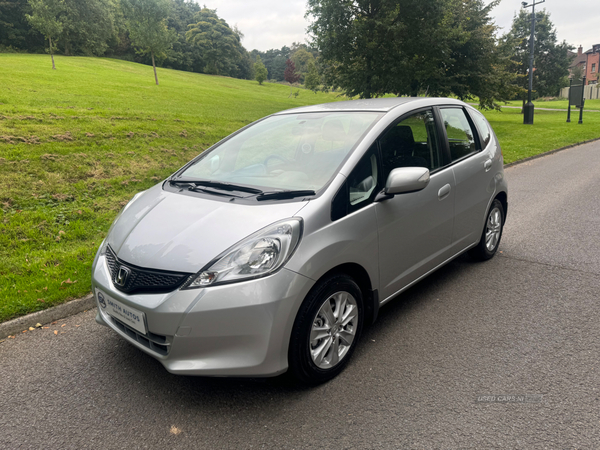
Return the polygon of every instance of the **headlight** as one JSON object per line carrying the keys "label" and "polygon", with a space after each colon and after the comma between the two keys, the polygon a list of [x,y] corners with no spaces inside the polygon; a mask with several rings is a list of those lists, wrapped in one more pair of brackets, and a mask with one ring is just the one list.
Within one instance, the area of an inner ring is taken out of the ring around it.
{"label": "headlight", "polygon": [[98,252],[99,255],[105,255],[106,253],[107,248],[108,244],[107,239],[104,239],[99,247]]}
{"label": "headlight", "polygon": [[302,232],[302,219],[292,218],[271,225],[246,238],[227,250],[216,258],[195,275],[184,285],[182,289],[198,288],[236,282],[266,276],[278,270],[288,261],[299,243]]}

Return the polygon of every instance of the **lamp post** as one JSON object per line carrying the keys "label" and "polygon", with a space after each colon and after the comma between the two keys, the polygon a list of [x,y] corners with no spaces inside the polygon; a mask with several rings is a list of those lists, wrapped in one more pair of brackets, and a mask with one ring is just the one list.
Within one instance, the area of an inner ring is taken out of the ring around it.
{"label": "lamp post", "polygon": [[532,19],[530,43],[530,54],[529,77],[528,101],[524,108],[524,124],[533,124],[534,118],[534,106],[532,102],[533,73],[534,53],[534,40],[536,16],[535,15],[535,5],[546,2],[543,0],[536,2],[534,0],[532,3],[522,2],[522,8],[532,7]]}

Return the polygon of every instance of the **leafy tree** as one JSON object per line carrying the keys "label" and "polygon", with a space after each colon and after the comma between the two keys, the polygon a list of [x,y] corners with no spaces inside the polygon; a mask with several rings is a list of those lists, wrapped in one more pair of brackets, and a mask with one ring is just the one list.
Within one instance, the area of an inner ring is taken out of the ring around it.
{"label": "leafy tree", "polygon": [[64,4],[63,29],[58,39],[65,55],[77,54],[96,55],[103,55],[109,46],[109,42],[116,39],[115,17],[117,9],[116,0],[63,0]]}
{"label": "leafy tree", "polygon": [[242,46],[241,42],[244,38],[244,34],[238,28],[236,24],[233,29],[234,34],[237,36],[239,44],[238,53],[239,51],[239,57],[234,62],[234,70],[231,71],[229,75],[237,78],[250,80],[254,78],[254,69],[252,59],[249,52]]}
{"label": "leafy tree", "polygon": [[163,59],[166,57],[166,53],[172,46],[172,44],[176,37],[175,32],[167,27],[166,20],[169,13],[170,5],[169,0],[123,0],[123,7],[127,20],[130,38],[138,53],[143,54],[150,54],[154,71],[156,85],[159,85],[156,69],[155,57]]}
{"label": "leafy tree", "polygon": [[215,10],[211,10],[207,8],[203,8],[196,16],[196,23],[189,26],[186,36],[188,41],[199,49],[205,62],[204,72],[215,74],[228,75],[235,70],[236,64],[242,57],[242,49],[240,36],[234,32],[224,20],[218,17]]}
{"label": "leafy tree", "polygon": [[52,39],[60,35],[63,29],[64,23],[63,14],[65,10],[64,0],[28,0],[32,10],[32,14],[27,14],[26,17],[32,27],[44,35],[49,40],[49,51],[51,55],[52,65],[52,69],[56,70],[53,54],[55,45],[53,44]]}
{"label": "leafy tree", "polygon": [[195,23],[195,16],[202,9],[199,5],[193,1],[177,0],[171,0],[171,9],[168,18],[168,27],[177,33],[177,37],[173,44],[172,48],[164,62],[165,65],[176,69],[197,72],[202,72],[204,65],[201,52],[191,43],[187,41],[186,34],[189,25]]}
{"label": "leafy tree", "polygon": [[268,78],[280,81],[284,81],[284,75],[287,59],[291,56],[290,47],[284,46],[280,49],[271,49],[265,52],[259,52],[258,50],[254,50],[250,53],[254,58],[259,55],[268,71]]}
{"label": "leafy tree", "polygon": [[[556,31],[550,19],[550,14],[545,10],[536,12],[535,42],[534,51],[534,61],[533,86],[536,96],[556,96],[560,89],[568,84],[568,78],[570,62],[568,51],[574,48],[565,42],[557,43]],[[512,58],[516,63],[516,71],[519,76],[516,83],[520,92],[519,96],[524,102],[527,97],[530,50],[531,13],[522,9],[517,16],[515,15],[511,29],[503,38],[503,45],[510,49]]]}
{"label": "leafy tree", "polygon": [[494,33],[496,29],[489,16],[490,10],[498,4],[496,0],[485,6],[482,0],[360,0],[340,2],[336,0],[308,0],[307,17],[315,17],[309,29],[314,37],[314,43],[321,53],[326,83],[334,87],[339,86],[349,96],[372,97],[392,93],[399,95],[417,95],[421,93],[444,96],[452,94],[464,99],[478,96],[482,107],[497,107],[497,101],[505,99],[514,77],[506,69],[507,62],[503,53],[499,51]]}
{"label": "leafy tree", "polygon": [[258,81],[260,85],[267,79],[268,73],[268,72],[259,55],[258,54],[256,58],[256,62],[254,65],[255,77],[256,81]]}
{"label": "leafy tree", "polygon": [[320,77],[316,67],[315,63],[311,61],[308,63],[307,72],[304,84],[307,89],[311,90],[316,93],[318,91],[320,84]]}
{"label": "leafy tree", "polygon": [[296,73],[296,68],[294,62],[289,58],[286,62],[286,68],[284,74],[285,81],[287,81],[290,85],[290,93],[289,98],[292,94],[292,85],[300,80],[300,75]]}
{"label": "leafy tree", "polygon": [[25,15],[32,12],[27,0],[0,0],[0,48],[9,48],[27,50],[40,51],[44,50],[45,38],[43,35],[32,29]]}
{"label": "leafy tree", "polygon": [[300,75],[300,81],[304,81],[308,69],[308,65],[312,62],[314,63],[315,59],[312,53],[308,52],[304,45],[293,52],[290,58],[294,63],[297,71]]}

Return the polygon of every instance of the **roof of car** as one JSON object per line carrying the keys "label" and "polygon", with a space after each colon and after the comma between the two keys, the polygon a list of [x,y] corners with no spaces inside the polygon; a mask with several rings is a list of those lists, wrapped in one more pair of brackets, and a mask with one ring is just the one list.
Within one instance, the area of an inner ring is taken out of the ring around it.
{"label": "roof of car", "polygon": [[276,114],[312,113],[319,112],[350,111],[364,111],[387,112],[401,105],[418,102],[426,106],[443,103],[448,104],[463,104],[460,100],[445,98],[417,97],[391,97],[389,98],[380,98],[364,99],[334,102],[300,107],[282,111]]}

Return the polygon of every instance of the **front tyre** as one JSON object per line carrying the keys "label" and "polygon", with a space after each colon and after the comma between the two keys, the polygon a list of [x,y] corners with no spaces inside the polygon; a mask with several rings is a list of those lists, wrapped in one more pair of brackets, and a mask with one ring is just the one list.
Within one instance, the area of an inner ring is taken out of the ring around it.
{"label": "front tyre", "polygon": [[293,327],[288,355],[290,371],[300,381],[310,384],[319,384],[334,378],[342,371],[352,355],[361,334],[364,314],[363,298],[359,287],[350,276],[339,274],[320,281],[309,294],[300,308]]}
{"label": "front tyre", "polygon": [[470,250],[470,255],[475,259],[482,261],[491,259],[495,254],[499,246],[502,235],[503,227],[505,219],[505,213],[502,203],[496,198],[491,205],[486,218],[486,223],[480,240],[477,246]]}

